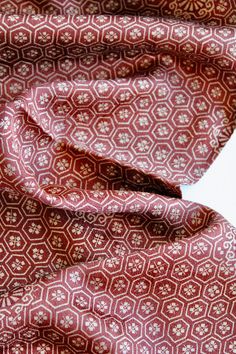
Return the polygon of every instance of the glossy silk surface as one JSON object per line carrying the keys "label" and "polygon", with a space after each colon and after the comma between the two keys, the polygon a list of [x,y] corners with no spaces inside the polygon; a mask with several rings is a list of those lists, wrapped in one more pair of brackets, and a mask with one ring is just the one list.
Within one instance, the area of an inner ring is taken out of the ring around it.
{"label": "glossy silk surface", "polygon": [[196,183],[207,170],[231,135],[235,127],[236,91],[236,0],[163,0],[25,1],[0,1],[0,306],[0,354],[60,354],[89,353],[149,354],[236,353],[236,314],[235,229],[220,215],[207,207],[181,199],[180,185]]}

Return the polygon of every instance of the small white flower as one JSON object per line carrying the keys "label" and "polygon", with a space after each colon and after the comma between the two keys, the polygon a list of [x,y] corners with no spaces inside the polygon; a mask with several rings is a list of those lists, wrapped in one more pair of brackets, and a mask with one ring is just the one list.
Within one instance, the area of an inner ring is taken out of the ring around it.
{"label": "small white flower", "polygon": [[154,38],[158,38],[159,39],[163,37],[165,33],[164,28],[160,27],[156,27],[154,31],[151,32],[151,34]]}
{"label": "small white flower", "polygon": [[148,328],[149,333],[153,335],[151,336],[157,336],[159,334],[160,330],[160,324],[157,323],[157,322],[153,322],[155,323],[150,324]]}
{"label": "small white flower", "polygon": [[70,275],[69,275],[72,282],[75,283],[79,282],[81,279],[80,275],[78,271],[73,271],[75,272],[70,273]]}
{"label": "small white flower", "polygon": [[139,31],[141,30],[137,28],[133,28],[130,32],[130,37],[134,40],[139,39],[142,35],[141,31]]}
{"label": "small white flower", "polygon": [[185,333],[185,328],[181,325],[183,324],[179,323],[172,329],[172,331],[175,335],[179,337],[180,336]]}
{"label": "small white flower", "polygon": [[64,93],[68,92],[69,88],[69,85],[65,82],[58,82],[56,86],[59,91]]}
{"label": "small white flower", "polygon": [[65,299],[66,297],[64,292],[63,292],[59,289],[55,290],[52,294],[52,295],[51,299],[54,300],[55,300],[59,302]]}
{"label": "small white flower", "polygon": [[67,315],[63,317],[64,318],[60,320],[60,323],[62,327],[66,329],[70,328],[73,324],[73,317]]}
{"label": "small white flower", "polygon": [[98,323],[97,322],[94,318],[90,317],[85,321],[85,326],[86,326],[88,330],[92,332],[93,331],[98,327]]}
{"label": "small white flower", "polygon": [[182,26],[178,27],[174,29],[174,34],[175,32],[176,36],[180,37],[180,38],[184,36],[187,32],[186,28]]}
{"label": "small white flower", "polygon": [[11,176],[15,175],[16,169],[17,168],[9,163],[4,167],[4,173],[9,176],[11,177]]}
{"label": "small white flower", "polygon": [[60,35],[60,40],[64,42],[64,43],[68,43],[72,40],[72,36],[70,32],[66,31]]}
{"label": "small white flower", "polygon": [[46,313],[41,310],[39,312],[38,311],[34,317],[34,321],[38,324],[41,324],[46,321],[47,321],[48,317]]}

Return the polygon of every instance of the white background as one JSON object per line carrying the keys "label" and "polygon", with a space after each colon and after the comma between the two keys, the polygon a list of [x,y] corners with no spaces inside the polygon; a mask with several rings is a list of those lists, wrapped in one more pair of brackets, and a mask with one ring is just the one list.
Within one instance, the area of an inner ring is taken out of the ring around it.
{"label": "white background", "polygon": [[196,184],[189,186],[181,186],[183,197],[181,198],[200,203],[210,207],[224,216],[230,223],[236,227],[236,129],[234,133],[214,162],[204,175]]}

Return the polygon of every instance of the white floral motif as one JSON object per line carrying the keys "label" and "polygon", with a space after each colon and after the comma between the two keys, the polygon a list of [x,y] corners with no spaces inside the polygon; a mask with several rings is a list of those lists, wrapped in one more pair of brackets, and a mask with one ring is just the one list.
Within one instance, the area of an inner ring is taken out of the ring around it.
{"label": "white floral motif", "polygon": [[86,308],[88,304],[87,299],[86,301],[85,297],[81,296],[77,297],[76,297],[75,301],[78,306],[84,308]]}
{"label": "white floral motif", "polygon": [[142,311],[147,315],[154,311],[155,307],[154,307],[153,303],[152,303],[149,301],[148,301],[144,303],[143,304],[141,307]]}
{"label": "white floral motif", "polygon": [[193,254],[195,254],[200,255],[205,253],[208,249],[208,245],[206,243],[202,242],[197,242],[193,247]]}
{"label": "white floral motif", "polygon": [[105,37],[108,41],[112,43],[113,42],[119,38],[116,32],[111,30],[112,31],[107,32],[105,36]]}
{"label": "white floral motif", "polygon": [[223,321],[219,326],[220,333],[223,335],[226,335],[231,329],[230,323],[226,321]]}
{"label": "white floral motif", "polygon": [[84,228],[84,226],[78,223],[75,223],[72,228],[72,233],[77,234],[75,235],[80,235],[82,232]]}
{"label": "white floral motif", "polygon": [[65,43],[69,43],[72,39],[72,36],[70,32],[68,31],[64,31],[66,32],[63,32],[60,36],[61,41]]}
{"label": "white floral motif", "polygon": [[163,37],[165,33],[165,32],[164,28],[160,27],[156,27],[154,31],[151,32],[151,34],[154,38],[158,38],[159,39]]}
{"label": "white floral motif", "polygon": [[2,129],[7,130],[10,125],[10,118],[6,116],[2,118],[1,117],[0,124],[0,128],[4,128]]}
{"label": "white floral motif", "polygon": [[27,37],[26,33],[25,33],[21,31],[22,32],[17,32],[19,33],[15,34],[14,39],[16,43],[21,44],[25,43],[27,41]]}
{"label": "white floral motif", "polygon": [[205,350],[210,353],[212,353],[216,352],[217,347],[219,349],[216,341],[214,340],[210,340],[209,342],[204,345],[205,346]]}
{"label": "white floral motif", "polygon": [[192,354],[196,353],[196,352],[195,348],[196,349],[193,345],[189,344],[188,344],[183,347],[182,352],[184,354]]}
{"label": "white floral motif", "polygon": [[33,248],[33,258],[36,260],[41,260],[43,259],[44,251],[43,249]]}
{"label": "white floral motif", "polygon": [[92,317],[90,317],[85,321],[85,325],[89,331],[93,332],[98,326],[98,322]]}
{"label": "white floral motif", "polygon": [[189,310],[191,314],[194,314],[192,315],[197,316],[201,313],[202,313],[203,309],[203,308],[204,307],[199,304],[193,304],[195,305],[191,306]]}
{"label": "white floral motif", "polygon": [[61,291],[63,290],[58,289],[56,290],[52,293],[52,297],[51,298],[52,300],[56,300],[58,302],[63,301],[66,297],[64,292]]}
{"label": "white floral motif", "polygon": [[119,325],[114,321],[113,321],[109,324],[109,328],[110,328],[112,332],[117,333],[119,330]]}
{"label": "white floral motif", "polygon": [[48,318],[47,314],[43,311],[40,310],[40,311],[36,313],[34,317],[34,321],[38,324],[41,324],[48,320]]}
{"label": "white floral motif", "polygon": [[119,345],[120,351],[122,354],[128,354],[130,351],[131,350],[130,343],[126,341],[123,342]]}
{"label": "white floral motif", "polygon": [[60,324],[63,328],[67,329],[71,327],[73,324],[74,323],[73,318],[72,316],[67,315],[65,316],[60,320]]}
{"label": "white floral motif", "polygon": [[98,277],[95,277],[90,280],[90,284],[94,287],[95,290],[98,290],[103,287],[104,284],[102,279]]}
{"label": "white floral motif", "polygon": [[21,271],[23,268],[25,264],[25,263],[24,261],[20,261],[17,257],[14,262],[13,261],[11,265],[13,270],[17,271]]}
{"label": "white floral motif", "polygon": [[160,332],[161,331],[160,324],[156,322],[153,323],[148,326],[148,331],[151,335],[152,333],[152,336],[157,336]]}
{"label": "white floral motif", "polygon": [[121,313],[124,314],[125,314],[131,310],[131,306],[129,302],[125,301],[124,301],[120,306],[119,308]]}
{"label": "white floral motif", "polygon": [[179,323],[175,325],[172,330],[173,334],[174,334],[178,337],[179,337],[184,334],[186,330],[181,323]]}
{"label": "white floral motif", "polygon": [[56,212],[51,212],[49,219],[49,223],[54,226],[58,226],[56,225],[60,224],[61,220],[61,216],[60,215],[55,213]]}
{"label": "white floral motif", "polygon": [[180,308],[178,304],[179,303],[174,302],[170,303],[167,307],[167,312],[171,313],[169,314],[174,314],[179,311]]}
{"label": "white floral motif", "polygon": [[207,289],[208,296],[212,298],[216,296],[220,293],[220,289],[219,289],[218,285],[215,284],[211,286]]}
{"label": "white floral motif", "polygon": [[125,280],[119,279],[114,283],[114,289],[119,292],[126,287],[126,285],[124,281]]}
{"label": "white floral motif", "polygon": [[17,220],[17,213],[12,210],[9,211],[8,210],[5,217],[6,221],[7,222],[11,224],[14,224]]}
{"label": "white floral motif", "polygon": [[170,353],[169,349],[165,346],[163,346],[159,348],[157,352],[157,354],[170,354]]}
{"label": "white floral motif", "polygon": [[4,170],[5,174],[9,176],[10,177],[14,175],[15,175],[16,171],[16,167],[12,165],[9,163],[4,167]]}
{"label": "white floral motif", "polygon": [[16,247],[20,247],[21,245],[21,238],[20,236],[12,235],[11,235],[9,239],[9,246],[14,248]]}
{"label": "white floral motif", "polygon": [[195,294],[197,290],[196,291],[196,286],[194,286],[194,285],[190,283],[191,284],[186,285],[183,290],[186,295],[190,297],[191,296]]}
{"label": "white floral motif", "polygon": [[14,345],[11,350],[12,352],[12,354],[22,354],[24,350],[24,347],[20,344],[18,343]]}
{"label": "white floral motif", "polygon": [[104,301],[99,301],[96,306],[99,311],[103,313],[105,313],[105,312],[108,308],[108,304]]}
{"label": "white floral motif", "polygon": [[211,274],[213,271],[213,265],[211,263],[207,263],[199,267],[199,272],[202,276],[206,276]]}
{"label": "white floral motif", "polygon": [[50,353],[51,349],[52,348],[48,345],[50,344],[42,343],[38,345],[37,348],[37,354],[45,354]]}
{"label": "white floral motif", "polygon": [[74,249],[72,256],[74,260],[78,261],[79,260],[84,256],[84,252],[85,252],[84,248],[81,246],[76,246]]}
{"label": "white floral motif", "polygon": [[236,340],[232,341],[231,341],[229,345],[229,349],[230,349],[232,353],[236,353]]}
{"label": "white floral motif", "polygon": [[204,323],[200,323],[196,328],[196,331],[197,335],[202,336],[208,333],[209,331],[209,326],[207,326],[207,324],[203,322]]}
{"label": "white floral motif", "polygon": [[29,230],[28,228],[29,233],[39,235],[40,231],[42,230],[42,226],[39,224],[35,224],[37,223],[32,222],[29,227]]}
{"label": "white floral motif", "polygon": [[81,277],[78,271],[75,271],[69,274],[70,278],[70,280],[74,283],[76,283],[80,281],[81,279]]}

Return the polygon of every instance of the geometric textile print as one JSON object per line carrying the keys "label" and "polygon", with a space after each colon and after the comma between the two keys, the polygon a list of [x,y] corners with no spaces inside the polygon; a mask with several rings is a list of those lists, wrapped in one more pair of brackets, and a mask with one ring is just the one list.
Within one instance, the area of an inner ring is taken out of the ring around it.
{"label": "geometric textile print", "polygon": [[236,354],[236,230],[220,215],[207,207],[181,199],[180,184],[193,184],[203,176],[235,129],[236,89],[236,0],[30,0],[0,1],[0,354],[117,354]]}

